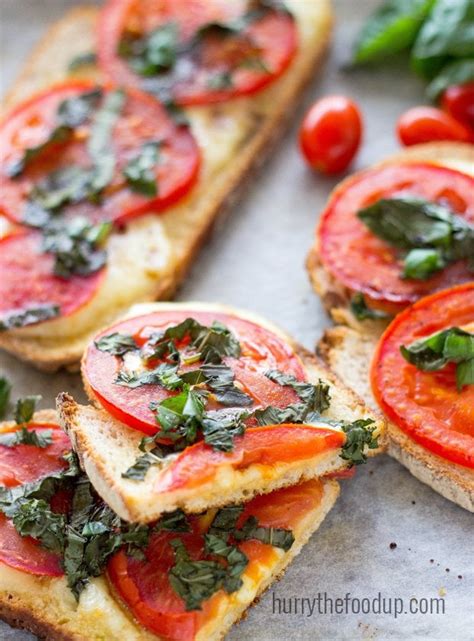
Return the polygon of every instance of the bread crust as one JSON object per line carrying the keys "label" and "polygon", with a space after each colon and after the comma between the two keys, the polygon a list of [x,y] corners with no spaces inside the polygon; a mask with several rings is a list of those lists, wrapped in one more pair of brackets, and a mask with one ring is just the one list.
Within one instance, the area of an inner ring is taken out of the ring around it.
{"label": "bread crust", "polygon": [[[225,173],[225,177],[214,191],[212,199],[204,205],[192,225],[178,264],[172,273],[157,281],[154,295],[150,300],[165,300],[174,295],[190,269],[199,250],[211,233],[215,224],[240,196],[255,174],[255,170],[270,156],[271,151],[282,133],[304,88],[314,76],[314,68],[320,61],[329,43],[333,18],[329,0],[320,0],[322,9],[319,39],[315,39],[313,48],[306,46],[303,54],[299,55],[284,77],[286,83],[272,109],[272,113],[263,115],[256,110],[253,132],[248,141],[221,173]],[[100,327],[77,338],[61,341],[47,341],[34,338],[21,337],[21,333],[4,332],[0,334],[0,347],[41,370],[52,372],[64,367],[75,371],[86,344]],[[78,20],[93,21],[98,12],[92,8],[80,7],[73,10],[51,28],[34,52],[7,98],[7,106],[11,106],[31,92],[31,87],[37,90],[44,85],[36,72],[36,59],[49,47],[49,43],[68,25]],[[126,310],[117,310],[117,318]]]}
{"label": "bread crust", "polygon": [[[474,513],[474,470],[456,464],[439,457],[417,443],[391,421],[386,421],[388,442],[388,454],[400,462],[418,479],[449,500]],[[368,373],[372,357],[382,332],[373,328],[362,333],[356,329],[343,326],[337,326],[326,331],[318,346],[318,353],[332,370],[349,386],[353,387],[371,408],[381,414],[371,390]]]}
{"label": "bread crust", "polygon": [[[356,320],[348,307],[353,292],[336,279],[326,268],[323,264],[320,257],[319,234],[319,226],[318,226],[314,243],[307,256],[306,267],[313,288],[320,297],[324,306],[335,322],[358,327],[367,327],[367,322],[362,325]],[[446,142],[437,142],[411,146],[404,149],[375,165],[375,167],[381,167],[388,164],[429,162],[437,165],[448,166],[459,163],[465,163],[474,169],[474,145],[468,143]],[[329,197],[328,202],[337,197],[356,179],[363,173],[363,171],[350,176],[337,185]],[[379,326],[386,326],[389,322],[377,321]]]}

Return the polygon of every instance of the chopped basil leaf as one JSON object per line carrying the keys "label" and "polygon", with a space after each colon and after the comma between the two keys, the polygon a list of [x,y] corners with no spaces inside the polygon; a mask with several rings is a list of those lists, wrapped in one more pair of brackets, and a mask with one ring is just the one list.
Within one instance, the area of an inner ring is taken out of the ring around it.
{"label": "chopped basil leaf", "polygon": [[191,382],[185,377],[190,374],[201,374],[202,380],[213,393],[216,398],[222,405],[230,407],[237,406],[248,406],[253,404],[253,399],[248,395],[235,386],[235,375],[231,368],[223,364],[208,364],[202,366],[200,369],[189,372],[185,375],[181,375],[184,380]]}
{"label": "chopped basil leaf", "polygon": [[66,520],[64,515],[52,511],[48,502],[42,499],[30,498],[19,502],[18,507],[12,519],[13,524],[18,533],[23,537],[30,536],[39,542],[43,548],[59,554],[64,553],[65,537],[65,526]]}
{"label": "chopped basil leaf", "polygon": [[87,53],[80,54],[71,59],[68,65],[67,70],[70,72],[74,72],[80,69],[85,66],[95,65],[97,61],[97,56],[95,52],[85,52]]}
{"label": "chopped basil leaf", "polygon": [[109,184],[113,177],[115,166],[115,155],[113,151],[112,139],[113,129],[123,109],[126,97],[123,90],[119,89],[107,93],[101,108],[95,112],[92,122],[90,135],[87,146],[89,154],[93,162],[93,170],[90,185],[91,193],[98,194]]}
{"label": "chopped basil leaf", "polygon": [[[367,227],[377,236],[392,246],[407,251],[402,277],[419,278],[425,279],[446,266],[450,262],[463,259],[472,259],[474,255],[474,226],[444,206],[423,200],[406,197],[382,199],[358,212],[358,216]],[[412,250],[429,250],[433,250],[429,253],[412,252]]]}
{"label": "chopped basil leaf", "polygon": [[34,414],[36,407],[37,403],[41,400],[41,396],[37,395],[33,395],[18,399],[15,409],[14,416],[15,422],[19,425],[27,424],[32,418]]}
{"label": "chopped basil leaf", "polygon": [[45,321],[58,316],[60,314],[60,310],[59,306],[54,304],[48,305],[47,304],[18,311],[14,311],[0,318],[0,331],[5,331],[10,329],[23,327],[29,325]]}
{"label": "chopped basil leaf", "polygon": [[284,386],[289,386],[295,391],[300,399],[306,404],[308,411],[321,413],[330,407],[330,399],[329,386],[320,379],[317,385],[297,380],[294,376],[285,374],[277,370],[269,370],[264,375],[272,381]]}
{"label": "chopped basil leaf", "polygon": [[22,174],[27,166],[42,153],[53,145],[63,143],[70,139],[73,130],[69,127],[64,125],[59,125],[53,129],[45,141],[35,146],[24,149],[22,157],[6,168],[6,175],[11,178],[16,178]]}
{"label": "chopped basil leaf", "polygon": [[232,451],[234,447],[234,441],[236,437],[241,436],[245,433],[245,425],[243,421],[250,415],[247,412],[239,410],[218,410],[205,413],[200,421],[205,443],[209,445],[215,450],[227,452]]}
{"label": "chopped basil leaf", "polygon": [[121,334],[116,332],[102,337],[94,341],[95,346],[101,351],[107,352],[113,355],[121,356],[130,351],[138,350],[138,346],[134,338],[130,335],[126,334]]}
{"label": "chopped basil leaf", "polygon": [[159,531],[188,532],[191,530],[187,516],[180,508],[161,517],[154,527],[154,531]]}
{"label": "chopped basil leaf", "polygon": [[371,308],[367,306],[364,296],[361,292],[356,292],[352,297],[350,303],[350,307],[352,312],[358,321],[362,321],[368,319],[386,319],[390,317],[390,315],[383,311]]}
{"label": "chopped basil leaf", "polygon": [[95,88],[90,91],[85,92],[77,96],[63,100],[60,104],[57,111],[58,121],[62,124],[71,128],[75,128],[85,123],[91,117],[98,105],[103,93],[100,88]]}
{"label": "chopped basil leaf", "polygon": [[6,377],[1,376],[0,379],[0,420],[5,416],[9,403],[10,398],[11,386],[10,382],[8,381]]}
{"label": "chopped basil leaf", "polygon": [[236,531],[234,536],[238,540],[244,540],[255,539],[260,541],[265,544],[280,548],[286,552],[291,548],[294,542],[294,538],[293,533],[289,530],[281,528],[266,527],[260,526],[255,516],[249,516],[243,525],[241,529]]}
{"label": "chopped basil leaf", "polygon": [[127,371],[123,369],[119,371],[114,383],[120,385],[131,388],[136,388],[143,385],[158,384],[169,390],[174,390],[182,387],[182,380],[177,374],[177,366],[166,363],[164,363],[151,370],[144,370],[137,373]]}
{"label": "chopped basil leaf", "polygon": [[53,254],[55,259],[54,272],[57,276],[67,279],[75,275],[85,276],[97,272],[105,265],[107,256],[106,251],[101,248],[112,229],[112,223],[106,222],[91,225],[86,218],[77,217],[69,221],[52,224],[44,228],[43,245],[43,250],[47,253]]}
{"label": "chopped basil leaf", "polygon": [[0,445],[8,447],[15,447],[22,444],[27,445],[32,445],[41,448],[45,448],[52,444],[52,430],[43,430],[41,433],[34,430],[28,430],[25,426],[20,429],[13,432],[9,432],[0,434]]}
{"label": "chopped basil leaf", "polygon": [[442,252],[438,249],[424,248],[426,249],[413,249],[409,251],[405,257],[403,270],[401,276],[404,279],[413,279],[424,280],[429,278],[436,272],[446,267],[446,263],[443,257]]}
{"label": "chopped basil leaf", "polygon": [[366,446],[370,449],[376,449],[378,446],[378,437],[373,435],[376,425],[372,419],[362,419],[349,423],[340,423],[342,429],[346,434],[346,442],[342,447],[341,458],[350,461],[350,466],[362,464],[366,462],[367,456],[365,452]]}
{"label": "chopped basil leaf", "polygon": [[410,363],[419,369],[425,371],[436,371],[442,369],[448,363],[456,363],[456,378],[457,388],[460,392],[465,385],[473,384],[474,348],[474,334],[455,327],[451,328],[437,332],[415,341],[408,346],[402,345],[400,349],[402,356]]}
{"label": "chopped basil leaf", "polygon": [[217,72],[210,76],[207,82],[207,88],[218,91],[225,90],[233,88],[233,83],[232,72],[228,70]]}
{"label": "chopped basil leaf", "polygon": [[145,437],[140,441],[139,449],[145,453],[138,457],[133,465],[128,468],[122,475],[122,477],[138,481],[144,480],[149,469],[155,465],[161,465],[163,459],[170,454],[174,453],[175,449],[173,446],[159,444],[155,444],[153,448],[147,451],[146,446],[150,443],[154,443],[154,437]]}
{"label": "chopped basil leaf", "polygon": [[127,59],[130,66],[137,74],[147,77],[152,76],[172,68],[175,64],[179,45],[177,25],[173,22],[169,22],[162,25],[144,36],[138,36],[128,33],[124,35],[119,45],[118,52],[121,57]]}
{"label": "chopped basil leaf", "polygon": [[123,173],[131,190],[150,198],[156,197],[158,193],[157,179],[155,170],[159,157],[159,151],[161,144],[159,141],[150,141],[143,144],[141,151],[138,156],[129,161],[123,169]]}
{"label": "chopped basil leaf", "polygon": [[353,59],[355,63],[364,63],[383,60],[388,56],[406,49],[414,43],[419,30],[433,5],[434,0],[385,0],[381,6],[372,14],[364,26],[355,45]]}

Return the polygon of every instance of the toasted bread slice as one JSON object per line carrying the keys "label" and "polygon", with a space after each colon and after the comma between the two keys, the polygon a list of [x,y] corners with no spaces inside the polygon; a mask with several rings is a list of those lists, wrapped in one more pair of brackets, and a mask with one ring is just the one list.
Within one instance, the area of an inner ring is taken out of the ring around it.
{"label": "toasted bread slice", "polygon": [[[159,641],[159,637],[145,629],[114,594],[113,589],[104,576],[92,580],[83,592],[78,604],[69,589],[65,578],[38,577],[0,563],[0,618],[14,627],[26,629],[49,641]],[[243,586],[236,592],[223,596],[213,616],[197,633],[195,641],[217,641],[223,638],[232,625],[241,619],[248,607],[258,600],[259,595],[284,573],[285,569],[299,553],[312,534],[319,526],[335,502],[339,493],[339,486],[335,480],[321,481],[322,493],[319,503],[310,509],[292,530],[295,540],[289,551],[277,549],[270,559],[264,563],[252,560],[242,576]],[[55,415],[51,411],[48,416]]]}
{"label": "toasted bread slice", "polygon": [[[208,234],[219,212],[236,197],[236,191],[252,174],[252,169],[261,163],[282,131],[284,121],[290,116],[294,104],[304,87],[314,75],[317,64],[329,42],[332,22],[330,0],[319,0],[313,3],[288,0],[288,5],[295,15],[300,35],[300,45],[295,58],[286,72],[270,86],[254,96],[240,98],[216,105],[191,108],[186,110],[203,155],[202,168],[198,183],[184,200],[166,210],[164,214],[147,216],[128,224],[125,234],[114,234],[110,240],[107,281],[89,305],[72,315],[0,334],[0,347],[44,370],[53,371],[62,366],[76,366],[84,347],[97,330],[120,316],[134,303],[170,298],[192,265],[196,253]],[[68,63],[77,55],[94,49],[97,10],[93,8],[76,8],[51,28],[35,51],[6,100],[8,108],[48,85],[69,78]],[[73,75],[101,80],[97,70],[91,67]]]}
{"label": "toasted bread slice", "polygon": [[[441,495],[469,511],[474,512],[474,470],[453,463],[433,454],[414,441],[391,422],[387,420],[388,453],[408,469],[416,478],[430,486]],[[343,382],[357,392],[375,411],[380,412],[371,391],[369,376],[369,368],[377,344],[382,332],[375,326],[363,331],[341,325],[326,331],[318,346],[318,353],[332,370],[338,375]]]}
{"label": "toasted bread slice", "polygon": [[[353,292],[350,291],[333,277],[326,269],[320,260],[318,239],[318,235],[307,257],[307,268],[312,285],[317,294],[321,297],[323,303],[335,322],[342,323],[361,328],[381,328],[388,324],[382,321],[378,321],[374,323],[365,321],[361,324],[355,319],[348,306]],[[396,163],[415,163],[426,162],[444,166],[459,170],[467,174],[474,175],[474,146],[466,143],[448,142],[438,142],[418,145],[406,148],[380,163],[379,166]],[[337,196],[353,178],[352,176],[340,183],[332,193],[331,198]]]}
{"label": "toasted bread slice", "polygon": [[[247,501],[256,494],[264,493],[308,479],[320,477],[347,467],[349,462],[339,456],[340,450],[332,450],[302,461],[272,465],[253,465],[241,470],[236,469],[230,464],[222,465],[216,477],[202,484],[198,488],[181,488],[164,492],[156,489],[171,462],[162,467],[154,466],[149,469],[144,480],[138,482],[121,476],[135,462],[139,453],[138,446],[143,434],[126,426],[102,409],[93,392],[86,384],[86,390],[94,405],[87,406],[79,405],[67,394],[59,394],[57,405],[60,424],[68,433],[79,456],[83,467],[99,494],[121,517],[130,521],[145,522],[154,521],[161,513],[181,508],[188,512],[199,512],[208,508]],[[136,316],[153,311],[176,309],[188,309],[231,313],[259,324],[274,332],[289,344],[301,360],[307,372],[308,380],[315,383],[321,378],[330,384],[331,404],[324,417],[351,422],[355,420],[372,416],[358,397],[342,385],[323,365],[317,358],[299,346],[289,337],[267,322],[256,316],[220,305],[196,303],[156,303],[133,307],[128,316]],[[383,435],[383,420],[378,420],[377,433]],[[378,450],[370,450],[371,455]]]}

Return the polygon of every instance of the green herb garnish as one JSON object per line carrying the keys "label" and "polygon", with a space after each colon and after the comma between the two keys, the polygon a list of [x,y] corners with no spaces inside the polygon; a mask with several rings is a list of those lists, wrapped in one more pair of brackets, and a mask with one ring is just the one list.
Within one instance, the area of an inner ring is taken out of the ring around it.
{"label": "green herb garnish", "polygon": [[449,363],[456,363],[456,384],[459,393],[464,386],[474,384],[474,334],[463,330],[457,327],[453,327],[435,333],[417,340],[407,346],[403,345],[400,349],[402,355],[407,361],[423,371],[436,371],[442,369]]}
{"label": "green herb garnish", "polygon": [[116,333],[112,333],[112,334],[104,336],[94,341],[95,346],[101,351],[107,352],[114,355],[121,356],[130,351],[138,350],[138,346],[135,341],[135,340],[131,335]]}
{"label": "green herb garnish", "polygon": [[47,304],[26,309],[12,312],[0,319],[0,331],[4,331],[42,322],[57,317],[60,313],[60,309],[58,305],[51,304],[51,305]]}
{"label": "green herb garnish", "polygon": [[464,259],[474,259],[474,226],[444,206],[419,199],[401,197],[397,198],[382,199],[358,212],[358,217],[374,234],[392,246],[405,251],[402,277],[424,279],[428,278],[451,262]]}
{"label": "green herb garnish", "polygon": [[10,382],[8,381],[6,377],[1,376],[0,379],[0,420],[5,416],[9,403],[10,398],[11,386]]}
{"label": "green herb garnish", "polygon": [[350,308],[357,320],[362,321],[369,319],[377,320],[378,319],[386,319],[390,317],[390,315],[383,311],[371,308],[367,306],[364,296],[361,292],[356,292],[352,297],[350,303]]}
{"label": "green herb garnish", "polygon": [[37,395],[33,395],[18,399],[15,409],[14,416],[15,422],[19,425],[23,425],[28,423],[32,418],[34,414],[36,407],[37,403],[41,400],[41,396]]}
{"label": "green herb garnish", "polygon": [[362,419],[349,423],[340,423],[342,429],[346,434],[346,442],[342,447],[341,458],[350,461],[350,466],[362,464],[366,462],[367,456],[365,452],[366,448],[375,450],[378,446],[378,436],[373,436],[376,426],[372,419]]}
{"label": "green herb garnish", "polygon": [[158,141],[150,141],[143,144],[142,148],[138,156],[129,161],[123,169],[123,173],[131,190],[150,198],[156,197],[158,193],[158,189],[156,175],[156,168],[159,158],[159,151],[161,143]]}

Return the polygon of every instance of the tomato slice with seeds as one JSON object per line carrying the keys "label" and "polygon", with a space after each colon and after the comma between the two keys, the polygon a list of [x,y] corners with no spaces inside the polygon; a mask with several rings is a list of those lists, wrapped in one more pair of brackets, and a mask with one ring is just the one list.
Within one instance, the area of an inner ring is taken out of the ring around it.
{"label": "tomato slice with seeds", "polygon": [[357,217],[357,211],[382,198],[388,198],[403,194],[447,205],[457,214],[474,224],[474,181],[472,177],[454,170],[427,164],[386,165],[367,171],[346,182],[335,192],[322,216],[318,232],[319,251],[322,263],[335,279],[353,292],[363,292],[369,304],[396,313],[419,298],[435,291],[471,280],[472,276],[466,261],[456,261],[426,280],[403,280],[400,276],[402,269],[396,250],[374,235]]}
{"label": "tomato slice with seeds", "polygon": [[[200,517],[191,517],[191,533],[161,532],[153,534],[149,546],[145,552],[146,560],[140,560],[129,557],[122,550],[109,561],[107,572],[109,580],[120,597],[143,626],[167,641],[192,641],[203,626],[216,614],[225,597],[224,590],[215,593],[207,602],[203,603],[201,611],[186,611],[184,603],[172,588],[167,574],[174,564],[174,552],[169,544],[172,539],[181,538],[194,561],[203,558],[204,541],[203,536],[210,523],[202,530]],[[323,484],[318,479],[258,497],[247,503],[237,525],[239,528],[250,515],[255,516],[262,526],[295,529],[306,516],[319,507],[323,493]],[[237,545],[246,554],[250,561],[244,573],[253,580],[258,581],[262,575],[262,564],[271,567],[278,558],[273,547],[254,540],[247,540]]]}
{"label": "tomato slice with seeds", "polygon": [[104,268],[87,276],[74,275],[67,280],[54,275],[54,256],[42,252],[42,238],[39,231],[21,228],[0,240],[0,272],[2,276],[0,280],[0,322],[11,315],[33,308],[52,305],[59,307],[59,316],[67,316],[77,311],[92,299],[99,289],[106,272]]}
{"label": "tomato slice with seeds", "polygon": [[405,433],[431,452],[445,459],[470,468],[474,468],[474,385],[467,385],[459,393],[456,388],[455,366],[451,364],[437,371],[429,372],[420,370],[406,361],[400,353],[400,347],[438,331],[454,326],[462,327],[474,323],[474,281],[460,286],[442,291],[420,300],[397,317],[382,336],[372,363],[371,374],[372,389],[378,403],[388,417]]}
{"label": "tomato slice with seeds", "polygon": [[[109,0],[103,8],[99,22],[98,38],[99,64],[102,69],[115,83],[126,86],[134,86],[153,92],[166,91],[180,105],[206,104],[224,101],[237,96],[251,94],[262,89],[281,75],[289,65],[297,49],[297,32],[294,19],[286,10],[275,8],[254,8],[253,18],[247,21],[247,25],[233,33],[214,30],[196,42],[196,34],[205,26],[217,23],[234,24],[252,9],[252,3],[244,0],[164,0],[158,3],[152,0]],[[146,37],[156,28],[174,24],[178,30],[178,45],[176,49],[176,62],[171,68],[160,74],[140,75],[133,70],[129,60],[118,53],[124,35]]]}
{"label": "tomato slice with seeds", "polygon": [[[66,204],[61,211],[68,216],[83,216],[92,221],[111,220],[120,224],[145,212],[160,211],[185,195],[197,178],[200,161],[199,150],[189,128],[177,125],[158,101],[136,90],[129,89],[121,112],[113,127],[110,144],[113,150],[115,159],[115,170],[112,180],[105,188],[100,199],[84,199],[74,204]],[[0,188],[2,195],[0,211],[13,221],[22,222],[31,190],[49,175],[69,167],[91,168],[92,161],[87,150],[87,144],[91,130],[91,117],[75,129],[72,136],[65,141],[47,148],[28,164],[22,173],[14,178],[8,177],[8,171],[22,156],[25,149],[36,147],[46,141],[57,124],[57,111],[63,100],[76,98],[96,88],[92,82],[69,82],[44,91],[21,105],[9,115],[0,127]],[[156,197],[148,197],[131,189],[123,174],[124,166],[139,155],[144,144],[151,141],[160,143],[158,161],[154,170],[158,192]],[[111,88],[104,88],[99,108]]]}
{"label": "tomato slice with seeds", "polygon": [[235,439],[234,448],[231,452],[216,451],[202,441],[187,448],[175,459],[157,481],[155,489],[161,493],[175,491],[179,489],[197,487],[212,480],[220,466],[230,464],[235,470],[244,469],[253,465],[260,465],[269,467],[282,463],[288,463],[311,458],[332,449],[339,449],[346,441],[345,433],[322,426],[310,426],[295,424],[282,424],[247,429],[244,435]]}
{"label": "tomato slice with seeds", "polygon": [[[197,311],[191,309],[159,312],[122,321],[100,333],[96,339],[116,332],[134,336],[138,344],[143,345],[152,333],[162,331],[191,317],[207,327],[215,321],[221,322],[235,334],[241,345],[242,354],[239,359],[225,357],[224,362],[234,371],[236,382],[253,398],[255,407],[271,405],[283,407],[298,400],[296,393],[289,387],[284,387],[269,380],[263,373],[271,369],[279,369],[304,381],[305,375],[300,359],[284,341],[272,332],[256,324],[229,314]],[[151,435],[156,433],[158,427],[153,413],[148,406],[151,401],[161,401],[174,394],[159,385],[145,385],[132,389],[114,383],[122,363],[121,358],[99,350],[93,342],[88,348],[83,361],[82,372],[86,382],[101,405],[112,415],[130,427]]]}
{"label": "tomato slice with seeds", "polygon": [[[14,487],[25,483],[34,482],[42,478],[61,471],[67,467],[67,463],[63,458],[64,454],[70,450],[70,442],[68,437],[57,425],[30,423],[26,429],[36,431],[40,433],[51,429],[53,442],[45,448],[22,444],[12,447],[0,446],[0,485]],[[60,556],[40,547],[32,537],[23,537],[18,533],[9,519],[0,513],[0,562],[14,568],[34,575],[55,577],[63,574]],[[54,509],[61,512],[64,508],[64,497],[59,497]]]}

